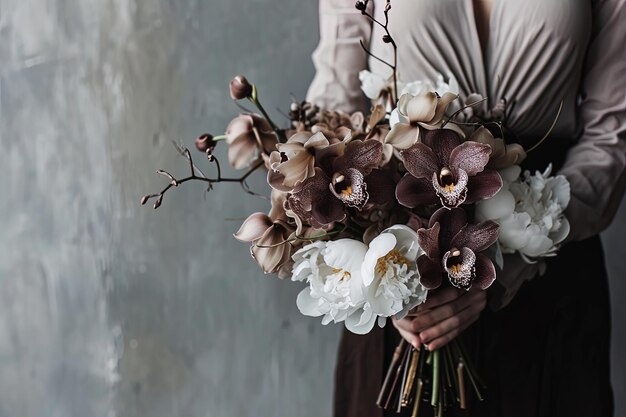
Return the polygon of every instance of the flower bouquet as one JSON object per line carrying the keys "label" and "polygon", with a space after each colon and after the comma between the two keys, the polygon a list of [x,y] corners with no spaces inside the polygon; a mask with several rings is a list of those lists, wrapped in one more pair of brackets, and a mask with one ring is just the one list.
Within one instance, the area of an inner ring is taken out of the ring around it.
{"label": "flower bouquet", "polygon": [[[320,109],[310,103],[293,101],[289,113],[290,125],[278,128],[263,109],[257,88],[240,75],[231,80],[230,91],[233,100],[249,100],[261,114],[245,112],[230,122],[223,136],[201,135],[194,143],[216,170],[214,176],[207,176],[196,166],[188,148],[178,147],[189,163],[190,175],[179,180],[166,171],[156,171],[170,182],[160,193],[143,196],[142,205],[155,198],[153,207],[158,209],[167,191],[190,180],[206,182],[209,190],[219,182],[238,183],[249,194],[258,195],[247,186],[246,179],[256,171],[265,170],[271,191],[269,213],[251,213],[233,237],[250,244],[252,257],[263,271],[306,284],[295,300],[302,314],[321,318],[323,324],[343,322],[348,330],[362,335],[384,325],[389,317],[403,318],[427,300],[429,292],[444,286],[487,289],[505,267],[502,253],[517,253],[530,263],[553,255],[570,230],[563,212],[569,201],[569,185],[563,177],[551,177],[549,167],[544,173],[519,173],[526,152],[520,145],[505,142],[501,121],[484,121],[473,116],[471,108],[485,99],[471,95],[460,105],[453,80],[401,82],[393,61],[390,80],[364,71],[361,75],[364,93],[373,100],[370,114],[347,114],[329,109]],[[377,401],[380,408],[409,409],[415,417],[423,403],[430,402],[439,416],[450,407],[466,408],[469,388],[481,400],[484,387],[461,342],[456,339],[439,349],[430,351],[401,342],[396,349]],[[223,141],[228,148],[229,164],[246,172],[237,178],[223,177],[219,163],[212,151]],[[366,0],[355,4],[365,17],[385,28],[384,42],[397,47],[387,28],[391,3],[387,2],[384,23],[368,14]]]}

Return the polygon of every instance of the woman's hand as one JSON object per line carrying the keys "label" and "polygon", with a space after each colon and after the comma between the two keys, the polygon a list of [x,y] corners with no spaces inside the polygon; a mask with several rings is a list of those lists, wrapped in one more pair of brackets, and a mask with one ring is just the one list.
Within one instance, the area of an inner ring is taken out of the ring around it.
{"label": "woman's hand", "polygon": [[405,340],[418,349],[424,343],[430,351],[443,347],[479,318],[481,312],[486,306],[487,298],[485,290],[474,288],[467,291],[451,287],[446,288],[430,293],[426,302],[417,308],[417,312],[400,320],[392,319],[393,323]]}

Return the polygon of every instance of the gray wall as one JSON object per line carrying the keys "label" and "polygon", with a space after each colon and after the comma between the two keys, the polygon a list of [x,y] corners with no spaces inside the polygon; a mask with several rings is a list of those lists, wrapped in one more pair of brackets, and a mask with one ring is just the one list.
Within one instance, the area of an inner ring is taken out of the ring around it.
{"label": "gray wall", "polygon": [[[202,184],[185,186],[168,196],[158,211],[137,205],[140,195],[159,189],[165,182],[152,171],[163,167],[184,175],[186,166],[168,142],[180,138],[190,146],[196,134],[206,131],[217,133],[237,110],[227,99],[227,81],[240,71],[258,84],[267,107],[288,106],[290,92],[302,98],[314,71],[309,57],[318,39],[315,1],[235,0],[220,2],[196,0],[0,0],[0,313],[0,417],[133,416],[329,416],[335,351],[339,327],[321,327],[316,320],[300,317],[294,304],[299,285],[263,276],[247,258],[248,248],[229,237],[241,223],[238,219],[255,210],[266,210],[265,202],[243,195],[235,187],[221,186],[205,196]],[[614,300],[614,376],[618,393],[626,390],[626,364],[615,352],[626,351],[624,312],[626,263],[618,231],[626,230],[625,212],[607,234]],[[626,414],[624,399],[620,398],[618,415]],[[263,191],[263,178],[255,179],[254,186]]]}

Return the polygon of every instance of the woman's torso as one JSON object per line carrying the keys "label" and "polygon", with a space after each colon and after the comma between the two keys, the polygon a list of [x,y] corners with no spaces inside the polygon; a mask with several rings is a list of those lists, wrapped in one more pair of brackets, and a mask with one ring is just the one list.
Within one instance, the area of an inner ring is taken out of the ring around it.
{"label": "woman's torso", "polygon": [[[489,24],[489,35],[483,51],[476,21],[473,0],[394,0],[390,14],[390,30],[398,46],[398,70],[402,81],[435,80],[438,74],[455,78],[458,83],[459,93],[462,99],[475,92],[490,99],[483,107],[486,111],[504,98],[512,110],[507,125],[523,144],[531,144],[547,132],[555,120],[561,101],[563,108],[552,133],[553,137],[575,139],[580,131],[577,115],[577,102],[586,49],[591,33],[591,0],[493,0]],[[391,45],[382,43],[383,29],[375,25],[370,49],[374,54],[392,62]],[[370,68],[376,73],[389,74],[389,68],[370,58]],[[384,21],[382,2],[375,2],[375,14],[380,21]]]}

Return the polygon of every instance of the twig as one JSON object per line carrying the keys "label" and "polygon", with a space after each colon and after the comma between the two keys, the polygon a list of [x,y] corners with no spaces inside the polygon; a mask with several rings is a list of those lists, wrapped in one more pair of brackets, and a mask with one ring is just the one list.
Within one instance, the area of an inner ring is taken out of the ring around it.
{"label": "twig", "polygon": [[[163,170],[156,170],[157,174],[164,176],[170,179],[170,183],[160,192],[156,194],[151,194],[143,196],[140,204],[145,205],[151,198],[157,198],[152,208],[157,209],[161,204],[165,193],[171,188],[192,180],[205,182],[208,183],[208,189],[211,190],[214,183],[225,182],[237,182],[243,185],[249,176],[264,164],[263,160],[259,161],[240,177],[235,178],[227,177],[222,177],[221,168],[220,164],[217,158],[209,153],[209,160],[215,164],[217,173],[216,178],[210,178],[203,174],[195,165],[188,149],[183,146],[176,145],[179,151],[189,162],[190,175],[182,179],[178,179],[168,172]],[[248,187],[247,192],[255,195]]]}

